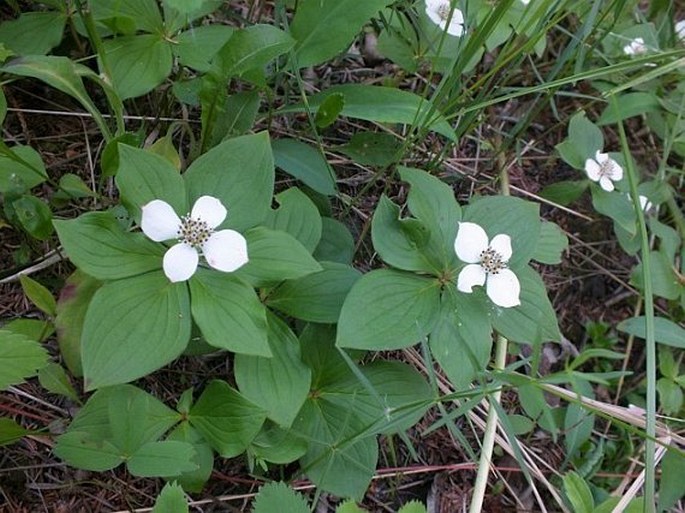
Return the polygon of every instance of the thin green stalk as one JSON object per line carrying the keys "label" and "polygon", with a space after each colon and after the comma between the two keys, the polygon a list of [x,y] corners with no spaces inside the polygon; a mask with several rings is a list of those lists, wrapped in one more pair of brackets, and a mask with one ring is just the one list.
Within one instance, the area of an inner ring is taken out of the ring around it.
{"label": "thin green stalk", "polygon": [[[482,506],[488,481],[490,466],[493,451],[498,420],[496,408],[491,404],[488,410],[488,416],[481,450],[481,454],[478,467],[478,472],[470,506],[469,513],[478,513],[482,510]],[[506,357],[508,344],[508,340],[499,334],[496,343],[494,367],[497,371],[505,368],[506,362]],[[491,399],[492,402],[499,402],[501,397],[501,388],[493,393]]]}
{"label": "thin green stalk", "polygon": [[[656,370],[657,366],[656,355],[653,293],[650,272],[650,248],[644,214],[639,201],[638,180],[629,151],[628,143],[623,124],[619,121],[618,127],[623,152],[625,156],[627,176],[629,181],[631,197],[638,220],[641,244],[642,274],[644,289],[646,328],[646,376],[647,382],[646,415],[645,466],[644,507],[645,513],[655,513],[655,465],[656,405]],[[615,97],[610,97],[611,103],[614,110],[620,119],[618,104]]]}

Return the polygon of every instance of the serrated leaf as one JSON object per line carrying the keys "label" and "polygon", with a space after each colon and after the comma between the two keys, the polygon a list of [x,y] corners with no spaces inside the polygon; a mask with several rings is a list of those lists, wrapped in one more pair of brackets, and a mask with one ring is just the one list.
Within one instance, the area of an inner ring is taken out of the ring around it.
{"label": "serrated leaf", "polygon": [[282,513],[310,513],[309,505],[302,495],[294,491],[284,483],[280,482],[274,482],[261,486],[257,494],[253,506],[252,513],[272,513],[278,511]]}
{"label": "serrated leaf", "polygon": [[39,370],[38,377],[41,386],[50,392],[64,396],[77,403],[81,403],[79,397],[64,370],[58,363],[51,362]]}
{"label": "serrated leaf", "polygon": [[366,510],[362,509],[357,505],[355,501],[351,500],[347,500],[339,505],[336,509],[336,513],[368,513]]}
{"label": "serrated leaf", "polygon": [[169,435],[166,440],[180,441],[190,443],[194,447],[196,454],[195,461],[199,467],[195,470],[184,473],[166,478],[176,480],[187,492],[201,492],[211,475],[214,464],[214,452],[198,431],[190,425],[189,421],[182,421]]}
{"label": "serrated leaf", "polygon": [[91,390],[104,386],[128,382],[143,376],[167,364],[180,355],[188,343],[191,324],[188,291],[185,283],[171,283],[162,272],[154,272],[139,276],[107,283],[96,292],[85,317],[82,338],[82,357],[86,389]]}
{"label": "serrated leaf", "polygon": [[426,513],[426,508],[423,504],[418,501],[410,501],[402,506],[398,512],[399,513]]}
{"label": "serrated leaf", "polygon": [[182,487],[175,482],[166,484],[157,498],[152,513],[188,513],[188,507]]}
{"label": "serrated leaf", "polygon": [[45,365],[48,359],[48,355],[45,349],[38,343],[22,335],[16,334],[0,328],[0,390],[4,390],[11,385],[22,383],[26,379],[36,374],[36,371]]}

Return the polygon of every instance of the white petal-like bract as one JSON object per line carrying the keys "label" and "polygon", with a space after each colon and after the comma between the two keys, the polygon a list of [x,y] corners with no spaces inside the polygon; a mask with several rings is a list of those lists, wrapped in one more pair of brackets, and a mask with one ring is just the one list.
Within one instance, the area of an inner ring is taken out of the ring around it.
{"label": "white petal-like bract", "polygon": [[247,243],[245,238],[239,233],[233,230],[222,230],[212,234],[202,247],[204,256],[210,266],[218,270],[226,272],[231,272],[236,270],[244,265],[248,262]]}
{"label": "white petal-like bract", "polygon": [[225,219],[227,214],[227,210],[219,199],[206,195],[197,199],[193,206],[191,213],[191,218],[201,220],[207,223],[208,226],[213,229],[219,226]]}
{"label": "white petal-like bract", "polygon": [[507,308],[520,305],[520,283],[514,272],[508,269],[504,269],[495,274],[491,274],[487,276],[486,292],[488,296],[496,305]]}
{"label": "white petal-like bract", "polygon": [[458,225],[458,230],[454,245],[455,252],[461,261],[468,263],[475,263],[479,262],[481,253],[488,248],[488,238],[484,229],[477,224],[468,222],[460,222]]}
{"label": "white petal-like bract", "polygon": [[511,240],[510,236],[506,234],[499,234],[494,237],[490,243],[489,247],[496,251],[501,257],[503,262],[508,262],[512,255],[512,251]]}
{"label": "white petal-like bract", "polygon": [[481,286],[485,284],[487,275],[482,266],[478,264],[468,264],[460,272],[457,279],[457,289],[462,292],[471,293],[474,286]]}
{"label": "white petal-like bract", "polygon": [[198,252],[191,246],[184,243],[178,243],[167,250],[163,258],[163,269],[166,276],[173,282],[186,281],[194,274],[197,268],[199,260]]}
{"label": "white petal-like bract", "polygon": [[167,202],[157,199],[151,201],[142,207],[141,228],[144,234],[153,241],[159,242],[173,239],[177,237],[181,221],[173,209]]}

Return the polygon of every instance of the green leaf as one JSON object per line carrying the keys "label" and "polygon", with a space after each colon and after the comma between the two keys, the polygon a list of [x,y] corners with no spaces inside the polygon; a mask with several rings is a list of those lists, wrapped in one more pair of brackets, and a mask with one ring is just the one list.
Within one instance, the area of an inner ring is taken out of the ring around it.
{"label": "green leaf", "polygon": [[209,147],[215,146],[224,140],[242,135],[250,131],[254,124],[259,109],[260,101],[260,94],[256,91],[243,91],[227,97],[222,107],[217,109],[216,116],[211,132]]}
{"label": "green leaf", "polygon": [[611,218],[620,226],[629,233],[633,234],[637,233],[636,215],[632,203],[625,195],[615,191],[609,192],[604,190],[597,186],[591,186],[592,200],[592,204],[596,211]]}
{"label": "green leaf", "polygon": [[249,452],[255,459],[284,465],[295,461],[303,456],[307,452],[308,443],[304,440],[298,437],[290,430],[283,429],[268,421],[249,447]]}
{"label": "green leaf", "polygon": [[601,131],[595,124],[588,120],[584,112],[579,112],[572,117],[569,124],[568,136],[566,140],[556,146],[563,160],[576,169],[584,169],[585,160],[594,157],[596,151],[602,151],[604,144],[604,139]]}
{"label": "green leaf", "polygon": [[80,403],[80,400],[63,367],[57,363],[51,362],[39,370],[38,377],[41,386],[50,392],[64,396],[76,403]]}
{"label": "green leaf", "polygon": [[316,262],[304,246],[290,235],[284,232],[258,227],[247,231],[244,236],[247,240],[249,260],[247,264],[236,271],[235,275],[256,286],[283,281],[289,279],[296,279],[322,270],[320,264]]}
{"label": "green leaf", "polygon": [[81,469],[102,472],[115,468],[123,462],[123,458],[118,449],[110,442],[106,440],[94,440],[90,433],[71,430],[60,436],[57,445],[53,451],[55,455],[64,460],[71,466]]}
{"label": "green leaf", "polygon": [[266,417],[266,412],[255,405],[223,381],[215,380],[211,381],[191,410],[188,417],[190,422],[203,436],[208,443],[223,457],[228,458],[237,456],[243,452],[258,433]]}
{"label": "green leaf", "polygon": [[188,508],[183,489],[181,486],[174,482],[165,485],[156,500],[152,513],[188,513]]}
{"label": "green leaf", "polygon": [[239,76],[248,71],[263,68],[275,58],[286,53],[295,45],[295,41],[285,32],[271,25],[257,24],[236,31],[233,35],[218,53],[215,60],[216,72],[222,77]]}
{"label": "green leaf", "polygon": [[23,186],[27,190],[46,181],[48,177],[45,167],[40,154],[30,147],[18,145],[11,148],[3,145],[0,155],[0,192],[5,193],[18,186]]}
{"label": "green leaf", "polygon": [[348,228],[341,222],[328,217],[322,217],[322,235],[318,245],[314,252],[315,259],[319,261],[328,261],[346,264],[351,264],[354,256],[355,248],[354,240]]}
{"label": "green leaf", "polygon": [[318,110],[315,117],[315,124],[320,128],[325,128],[331,125],[338,117],[344,106],[344,98],[342,94],[335,94],[329,96],[323,101]]}
{"label": "green leaf", "polygon": [[13,420],[5,417],[0,417],[0,447],[6,445],[16,442],[26,435],[33,432],[22,427]]}
{"label": "green leaf", "polygon": [[398,512],[399,513],[426,513],[426,508],[423,504],[416,500],[412,500],[402,506]]}
{"label": "green leaf", "polygon": [[461,220],[461,211],[455,199],[453,190],[446,184],[422,170],[400,167],[399,172],[402,179],[411,185],[408,197],[408,206],[414,216],[429,228],[430,234],[430,239],[424,251],[428,253],[432,260],[440,264],[442,268],[454,267],[457,262],[454,246],[459,221]]}
{"label": "green leaf", "polygon": [[590,181],[586,180],[582,180],[578,181],[561,181],[547,186],[538,194],[543,198],[560,205],[565,206],[570,204],[579,198],[588,187]]}
{"label": "green leaf", "polygon": [[537,272],[525,265],[515,271],[521,285],[521,292],[520,297],[521,305],[513,308],[496,308],[491,318],[494,329],[509,339],[516,342],[538,344],[545,341],[561,341],[561,335],[558,327],[556,315],[547,295],[546,287]]}
{"label": "green leaf", "polygon": [[375,270],[363,276],[353,287],[346,299],[340,315],[337,345],[343,347],[373,350],[399,349],[416,343],[431,331],[439,315],[440,305],[440,285],[436,280],[393,270]]}
{"label": "green leaf", "polygon": [[3,323],[2,328],[13,333],[24,336],[37,342],[44,342],[54,331],[54,327],[50,321],[37,319],[21,318],[17,318],[7,322]]}
{"label": "green leaf", "polygon": [[659,403],[662,411],[667,415],[677,415],[683,404],[683,392],[680,386],[675,382],[667,378],[661,378],[656,382],[656,387],[659,397]]}
{"label": "green leaf", "polygon": [[97,279],[104,280],[125,278],[141,274],[161,268],[164,247],[149,240],[141,233],[130,233],[125,231],[110,212],[91,212],[69,221],[57,220],[53,222],[61,242],[67,255],[77,267]]}
{"label": "green leaf", "polygon": [[160,199],[170,204],[179,215],[183,215],[189,210],[183,180],[177,169],[166,159],[150,151],[140,149],[124,144],[119,144],[119,165],[115,181],[124,203],[136,219],[140,219],[140,207],[155,199]]}
{"label": "green leaf", "polygon": [[197,159],[184,174],[189,198],[196,198],[208,194],[220,199],[229,212],[224,226],[241,231],[261,223],[269,211],[273,194],[274,176],[274,168],[268,133],[263,132],[253,135],[248,135],[226,140]]}
{"label": "green leaf", "polygon": [[0,24],[0,42],[18,55],[45,55],[53,48],[60,44],[67,16],[60,12],[27,12],[20,15],[16,20],[6,21]]}
{"label": "green leaf", "polygon": [[[685,329],[684,329],[669,319],[655,316],[654,321],[654,333],[655,341],[659,343],[678,348],[685,349]],[[620,322],[617,327],[618,330],[641,338],[646,340],[646,317],[642,316],[638,316]]]}
{"label": "green leaf", "polygon": [[658,511],[669,511],[685,494],[685,482],[682,478],[685,473],[685,457],[679,450],[671,449],[666,454],[661,464],[661,475],[659,487]]}
{"label": "green leaf", "polygon": [[96,19],[101,20],[113,18],[130,18],[134,23],[136,28],[149,32],[156,32],[163,33],[164,29],[164,24],[156,0],[98,0],[90,6]]}
{"label": "green leaf", "polygon": [[37,370],[44,366],[48,360],[48,354],[39,343],[32,340],[22,335],[20,335],[1,329],[0,332],[0,390],[4,390],[10,386],[21,383],[27,378],[34,376]]}
{"label": "green leaf", "polygon": [[245,397],[267,411],[268,418],[285,428],[290,427],[308,394],[311,380],[311,370],[300,361],[299,342],[287,325],[273,314],[268,314],[268,330],[270,351],[273,356],[269,358],[236,354],[234,370],[236,382],[240,390]]}
{"label": "green leaf", "polygon": [[[680,295],[683,289],[683,285],[679,282],[679,278],[674,269],[674,263],[663,250],[650,251],[650,265],[648,271],[648,276],[652,283],[652,287],[654,295],[673,300],[677,299]],[[644,291],[643,272],[643,262],[640,262],[633,270],[631,274],[631,283]]]}
{"label": "green leaf", "polygon": [[191,306],[192,314],[206,341],[213,346],[239,353],[264,356],[271,356],[267,338],[266,310],[251,287],[229,274],[220,273],[212,270],[199,269],[189,281],[192,301]]}
{"label": "green leaf", "polygon": [[25,295],[30,299],[32,303],[49,316],[55,316],[56,312],[56,301],[48,289],[27,275],[21,275],[20,278],[21,285]]}
{"label": "green leaf", "polygon": [[661,108],[658,97],[654,94],[649,92],[635,92],[614,96],[617,103],[611,102],[604,110],[596,123],[600,126],[617,123],[623,120],[636,116],[650,112],[658,112]]}
{"label": "green leaf", "polygon": [[169,363],[181,354],[189,341],[191,324],[188,291],[185,283],[170,283],[161,271],[107,283],[96,292],[85,317],[82,339],[82,357],[86,389],[91,390],[108,385],[128,382],[152,372]]}
{"label": "green leaf", "polygon": [[279,482],[273,482],[262,486],[257,493],[253,506],[252,513],[272,513],[278,511],[284,513],[310,513],[310,508],[304,497],[290,488],[285,483]]}
{"label": "green leaf", "polygon": [[97,108],[89,96],[84,86],[81,76],[92,73],[89,69],[72,61],[66,57],[54,56],[40,56],[34,55],[14,59],[1,68],[5,72],[25,77],[30,77],[38,79],[78,100],[91,114],[99,112]]}
{"label": "green leaf", "polygon": [[68,277],[58,299],[56,310],[55,324],[60,351],[65,364],[74,376],[79,377],[83,374],[81,362],[81,337],[85,316],[93,296],[100,287],[101,282],[78,270]]}
{"label": "green leaf", "polygon": [[24,230],[32,236],[40,240],[45,240],[52,234],[54,229],[52,223],[52,213],[48,205],[44,201],[34,196],[28,195],[24,195],[11,203],[18,219]]}
{"label": "green leaf", "polygon": [[290,27],[290,32],[297,41],[295,49],[295,62],[298,68],[302,68],[318,64],[330,59],[346,49],[368,20],[380,10],[389,4],[392,0],[370,0],[360,3],[356,0],[301,0]]}
{"label": "green leaf", "polygon": [[313,252],[321,239],[322,225],[321,217],[315,204],[299,189],[292,187],[276,195],[274,199],[279,204],[278,208],[269,212],[264,222],[265,226],[275,230],[280,230],[288,233],[297,239],[309,252]]}
{"label": "green leaf", "polygon": [[127,461],[127,468],[132,475],[142,477],[158,477],[173,476],[183,472],[195,470],[199,467],[194,461],[195,451],[191,444],[177,441],[155,441],[147,443],[138,449]]}
{"label": "green leaf", "polygon": [[361,277],[361,273],[348,265],[330,262],[321,262],[322,270],[299,279],[285,281],[270,293],[267,299],[268,305],[296,318],[312,322],[329,323],[337,323],[345,298],[356,281]]}
{"label": "green leaf", "polygon": [[[456,140],[456,134],[446,119],[432,105],[430,101],[410,92],[390,87],[355,84],[348,84],[332,87],[308,98],[308,107],[315,112],[330,94],[343,94],[345,103],[340,115],[353,118],[384,123],[396,123],[414,126],[425,126],[451,140]],[[301,103],[283,108],[280,112],[300,112],[306,110]]]}
{"label": "green leaf", "polygon": [[545,264],[559,264],[562,260],[561,256],[568,246],[568,239],[559,226],[552,222],[542,221],[539,238],[532,259]]}
{"label": "green leaf", "polygon": [[156,34],[140,34],[142,35],[125,36],[103,41],[104,51],[109,64],[114,88],[122,100],[141,96],[151,91],[165,80],[171,71],[173,58],[169,43]]}
{"label": "green leaf", "polygon": [[490,240],[498,234],[506,234],[510,236],[513,254],[508,264],[510,268],[516,272],[519,267],[527,263],[534,255],[540,235],[541,225],[539,214],[539,205],[518,198],[507,196],[489,196],[478,199],[465,208],[463,214],[463,220],[479,224],[486,232]]}
{"label": "green leaf", "polygon": [[11,148],[0,142],[0,192],[7,192],[18,186],[23,186],[28,190],[35,186],[44,182],[48,177],[43,160],[38,152],[29,146],[24,146],[18,145]]}
{"label": "green leaf", "polygon": [[199,432],[191,426],[188,421],[182,421],[169,435],[166,440],[172,440],[190,443],[194,447],[196,454],[195,461],[198,465],[198,469],[173,476],[167,476],[167,479],[172,479],[176,481],[188,492],[201,492],[211,475],[214,464],[214,453],[210,447]]}
{"label": "green leaf", "polygon": [[[177,44],[173,45],[172,49],[181,64],[200,72],[206,72],[210,70],[212,59],[234,34],[236,28],[224,25],[217,24],[192,27],[185,31],[177,35],[175,39]],[[184,4],[187,3],[183,0],[176,0]]]}
{"label": "green leaf", "polygon": [[69,173],[60,177],[59,184],[59,189],[72,198],[95,197],[96,195],[85,183],[82,178],[74,174]]}
{"label": "green leaf", "polygon": [[[400,156],[402,145],[396,136],[387,133],[373,132],[356,132],[347,144],[335,148],[356,162],[361,164],[382,167],[387,167],[396,161]],[[322,112],[323,104],[317,112],[317,116]],[[337,96],[331,95],[326,100],[326,102]]]}
{"label": "green leaf", "polygon": [[[577,456],[583,444],[591,438],[594,426],[595,416],[590,410],[576,403],[572,403],[567,407],[564,419],[564,430],[565,436],[564,440],[566,449],[567,458],[573,458]],[[573,380],[573,385],[574,391],[583,396],[594,398],[593,390],[589,383],[577,380]]]}
{"label": "green leaf", "polygon": [[352,500],[348,500],[338,505],[335,513],[368,513],[367,511],[362,509]]}
{"label": "green leaf", "polygon": [[432,355],[442,368],[456,390],[464,390],[481,373],[485,370],[490,359],[492,344],[492,331],[489,314],[482,301],[457,291],[454,283],[447,285],[441,298],[442,312],[436,325],[430,335],[429,340]]}
{"label": "green leaf", "polygon": [[272,141],[273,156],[276,166],[302,182],[321,194],[332,196],[336,195],[336,185],[332,171],[320,151],[310,145],[294,139],[283,138]]}
{"label": "green leaf", "polygon": [[594,500],[590,489],[586,482],[575,471],[569,471],[563,478],[563,484],[565,493],[570,502],[573,507],[573,511],[579,513],[592,513],[594,510]]}

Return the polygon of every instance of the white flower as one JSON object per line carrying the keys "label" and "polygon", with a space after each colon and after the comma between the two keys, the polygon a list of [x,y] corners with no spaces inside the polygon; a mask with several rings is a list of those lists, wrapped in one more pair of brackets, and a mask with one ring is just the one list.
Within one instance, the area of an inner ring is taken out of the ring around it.
{"label": "white flower", "polygon": [[530,2],[530,0],[520,0],[521,2],[522,3],[527,6]]}
{"label": "white flower", "polygon": [[209,196],[201,196],[195,203],[190,213],[180,218],[169,204],[159,199],[151,201],[142,207],[141,227],[146,236],[154,241],[159,242],[176,238],[179,242],[168,249],[163,258],[163,268],[166,275],[173,283],[188,280],[196,271],[199,260],[199,251],[203,254],[208,264],[215,269],[226,272],[233,272],[248,262],[247,245],[245,238],[238,232],[228,229],[217,231],[213,230],[226,219],[227,211],[219,199]]}
{"label": "white flower", "polygon": [[643,54],[647,53],[647,48],[645,44],[644,39],[639,37],[632,40],[629,44],[624,46],[623,50],[626,55],[636,55]]}
{"label": "white flower", "polygon": [[675,31],[676,37],[682,41],[685,41],[685,20],[681,20],[675,23]]}
{"label": "white flower", "polygon": [[516,274],[507,268],[507,263],[512,255],[511,238],[505,234],[498,234],[489,243],[487,234],[482,227],[477,224],[468,222],[460,222],[454,245],[455,252],[460,259],[468,264],[461,271],[458,276],[457,287],[460,292],[471,293],[474,286],[486,286],[486,292],[489,298],[497,305],[503,307],[512,307],[520,305],[520,284]]}
{"label": "white flower", "polygon": [[446,30],[449,35],[458,37],[462,35],[464,31],[464,18],[462,13],[458,8],[453,8],[450,0],[425,0],[426,6],[426,13],[433,23],[439,26],[442,30]]}
{"label": "white flower", "polygon": [[623,179],[623,169],[616,161],[609,157],[607,153],[602,153],[597,149],[594,159],[587,159],[585,163],[585,170],[588,176],[592,181],[599,182],[602,189],[609,192],[614,190],[613,182],[617,182]]}
{"label": "white flower", "polygon": [[[652,207],[653,206],[652,204],[647,197],[643,195],[639,195],[638,198],[641,210],[645,212],[649,211]],[[630,194],[631,193],[626,193],[626,196],[632,205],[632,198]]]}

